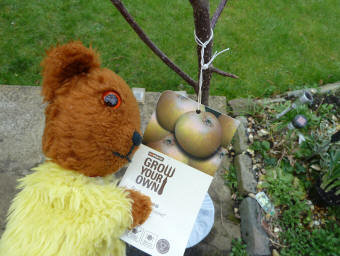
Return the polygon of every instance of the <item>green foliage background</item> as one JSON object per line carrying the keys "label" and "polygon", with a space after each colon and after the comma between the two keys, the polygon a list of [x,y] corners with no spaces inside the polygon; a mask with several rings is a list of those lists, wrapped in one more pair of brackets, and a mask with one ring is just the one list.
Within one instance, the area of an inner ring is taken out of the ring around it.
{"label": "green foliage background", "polygon": [[[340,34],[338,30],[340,26],[340,10],[338,0],[314,0],[286,1],[278,0],[268,1],[230,0],[218,22],[215,31],[214,49],[219,50],[230,47],[231,51],[220,56],[215,61],[215,66],[237,75],[241,78],[237,80],[214,75],[211,88],[211,95],[224,95],[229,98],[253,96],[259,97],[307,86],[313,86],[319,82],[328,83],[340,80]],[[103,65],[116,71],[133,87],[144,87],[149,91],[172,89],[176,90],[183,80],[160,61],[141,41],[109,1],[89,0],[61,0],[57,1],[45,0],[20,1],[16,0],[1,0],[0,5],[0,84],[39,85],[41,80],[39,64],[44,54],[44,50],[55,44],[79,39],[87,45],[91,44],[101,52]],[[177,64],[194,78],[197,78],[197,66],[196,47],[193,36],[194,29],[192,11],[189,1],[177,0],[166,1],[160,0],[145,1],[137,0],[124,0],[124,4],[153,41]],[[219,0],[211,0],[211,13],[215,10]],[[185,90],[193,92],[188,85]]]}

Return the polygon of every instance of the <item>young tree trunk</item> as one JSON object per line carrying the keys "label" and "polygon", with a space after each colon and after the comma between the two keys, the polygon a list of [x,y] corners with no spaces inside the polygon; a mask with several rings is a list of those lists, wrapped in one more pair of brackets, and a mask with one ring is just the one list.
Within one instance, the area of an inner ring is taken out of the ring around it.
{"label": "young tree trunk", "polygon": [[[210,38],[211,32],[210,13],[209,0],[190,0],[193,10],[194,21],[195,27],[196,36],[204,43]],[[210,79],[211,81],[212,72],[210,69],[202,70],[203,74],[202,93],[202,104],[209,105],[209,99]],[[212,56],[212,50],[213,40],[205,47],[204,58],[204,63],[208,63]],[[201,46],[197,45],[198,65],[198,78],[199,80],[201,65]]]}
{"label": "young tree trunk", "polygon": [[[228,1],[229,0],[221,0],[210,22],[209,7],[209,0],[189,0],[193,9],[195,29],[197,37],[204,43],[210,38],[211,31],[216,25],[217,21]],[[110,0],[115,7],[117,8],[124,18],[135,31],[140,38],[160,59],[180,76],[190,85],[192,86],[198,96],[198,84],[200,83],[195,81],[167,57],[150,39],[136,22],[120,0]],[[221,70],[211,65],[209,68],[203,71],[202,95],[201,102],[208,106],[210,83],[212,73],[216,73],[225,77],[238,78],[238,76]],[[212,56],[212,49],[213,41],[212,39],[205,49],[204,58],[204,63],[208,63]],[[197,46],[198,64],[198,78],[200,77],[201,61],[201,46]]]}

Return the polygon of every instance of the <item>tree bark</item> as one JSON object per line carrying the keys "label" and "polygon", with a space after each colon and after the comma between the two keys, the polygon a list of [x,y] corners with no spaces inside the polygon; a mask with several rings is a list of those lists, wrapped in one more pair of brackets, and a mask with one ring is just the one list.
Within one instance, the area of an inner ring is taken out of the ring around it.
{"label": "tree bark", "polygon": [[[202,42],[206,42],[210,37],[211,33],[209,0],[190,0],[193,10],[195,29],[196,35]],[[209,105],[209,96],[210,82],[212,73],[213,72],[209,69],[201,71],[203,72],[202,95],[202,104]],[[204,63],[206,63],[211,59],[212,55],[212,50],[213,40],[205,47],[204,58]],[[198,69],[200,73],[201,67],[201,46],[197,45],[198,65]],[[199,73],[198,77],[199,80]]]}

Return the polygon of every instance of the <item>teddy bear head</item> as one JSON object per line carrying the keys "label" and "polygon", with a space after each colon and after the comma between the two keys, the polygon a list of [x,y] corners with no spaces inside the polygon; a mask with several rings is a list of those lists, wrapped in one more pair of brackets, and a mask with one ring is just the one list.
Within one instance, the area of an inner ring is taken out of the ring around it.
{"label": "teddy bear head", "polygon": [[44,132],[42,140],[44,154],[52,161],[67,169],[75,170],[89,176],[104,176],[118,170],[129,161],[133,153],[141,142],[140,129],[140,118],[138,105],[129,87],[123,79],[109,69],[101,68],[98,55],[93,49],[83,46],[81,42],[73,42],[50,49],[42,63],[43,69],[43,75],[42,94],[47,105],[45,112],[46,119]]}

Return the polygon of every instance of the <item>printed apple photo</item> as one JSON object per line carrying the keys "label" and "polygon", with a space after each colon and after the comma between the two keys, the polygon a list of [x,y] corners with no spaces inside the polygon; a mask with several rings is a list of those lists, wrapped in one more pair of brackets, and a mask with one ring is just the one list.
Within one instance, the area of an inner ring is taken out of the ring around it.
{"label": "printed apple photo", "polygon": [[204,105],[200,105],[200,111],[197,111],[197,102],[173,91],[164,91],[161,95],[158,101],[155,112],[153,113],[144,133],[143,140],[143,144],[201,171],[209,175],[213,176],[221,164],[227,152],[227,149],[239,124],[239,121],[226,115],[220,113]]}

